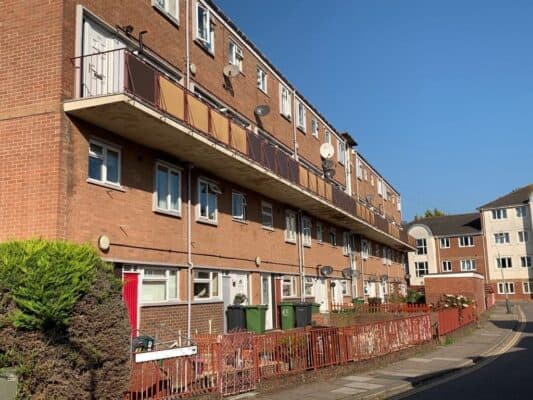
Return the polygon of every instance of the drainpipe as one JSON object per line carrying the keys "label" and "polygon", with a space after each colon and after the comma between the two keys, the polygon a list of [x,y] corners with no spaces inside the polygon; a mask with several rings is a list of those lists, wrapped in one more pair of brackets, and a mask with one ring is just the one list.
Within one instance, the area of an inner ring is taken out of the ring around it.
{"label": "drainpipe", "polygon": [[190,10],[190,0],[186,0],[186,22],[185,26],[186,32],[186,89],[189,90],[190,88],[190,46],[189,42],[190,38],[189,28],[190,14],[189,16]]}
{"label": "drainpipe", "polygon": [[293,95],[292,102],[292,109],[293,113],[292,117],[293,135],[294,152],[294,156],[295,160],[298,160],[298,149],[297,138],[296,117],[296,111],[297,113],[296,106],[296,98],[295,89],[293,89],[292,92],[292,97]]}
{"label": "drainpipe", "polygon": [[298,227],[297,243],[298,249],[298,260],[300,275],[300,299],[303,303],[305,299],[305,282],[304,259],[303,236],[302,222],[303,224],[302,218],[302,214],[301,210],[298,210],[298,217],[297,221]]}
{"label": "drainpipe", "polygon": [[188,168],[187,189],[187,258],[188,274],[187,278],[188,284],[187,317],[187,339],[191,345],[191,329],[192,299],[193,299],[192,286],[192,272],[193,268],[192,255],[192,212],[191,201],[192,193],[191,188],[192,172],[193,165],[189,163]]}

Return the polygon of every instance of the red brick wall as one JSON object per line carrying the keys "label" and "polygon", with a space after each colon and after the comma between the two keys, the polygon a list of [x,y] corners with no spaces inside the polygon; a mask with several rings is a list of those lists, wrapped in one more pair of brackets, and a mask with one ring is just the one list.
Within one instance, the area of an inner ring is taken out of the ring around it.
{"label": "red brick wall", "polygon": [[457,235],[449,237],[450,243],[450,248],[441,248],[440,243],[440,239],[436,238],[435,241],[438,257],[437,256],[438,271],[442,273],[442,261],[447,260],[452,262],[452,272],[462,272],[460,268],[460,261],[463,259],[472,259],[476,260],[476,272],[486,277],[486,270],[484,246],[484,242],[483,235],[473,235],[474,243],[474,247],[459,247]]}
{"label": "red brick wall", "polygon": [[469,299],[474,299],[479,310],[484,311],[485,307],[485,296],[484,298],[485,283],[484,279],[469,277],[436,277],[426,276],[424,280],[426,303],[429,304],[437,304],[444,294],[461,295],[465,296]]}
{"label": "red brick wall", "polygon": [[[515,292],[514,294],[508,294],[509,301],[533,301],[533,294],[528,293],[524,293],[523,286],[523,282],[530,282],[527,280],[520,280],[518,279],[514,280],[506,279],[505,282],[514,282]],[[497,282],[492,282],[489,284],[492,289],[495,295],[496,301],[500,302],[505,301],[506,297],[504,294],[499,294],[497,288]]]}

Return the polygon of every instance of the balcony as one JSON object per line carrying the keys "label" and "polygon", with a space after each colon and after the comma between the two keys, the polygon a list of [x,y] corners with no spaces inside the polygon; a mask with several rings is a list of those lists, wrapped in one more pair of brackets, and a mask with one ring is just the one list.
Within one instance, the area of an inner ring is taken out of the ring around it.
{"label": "balcony", "polygon": [[212,107],[184,88],[160,68],[125,49],[77,57],[74,62],[79,85],[79,98],[64,102],[64,109],[66,113],[148,147],[166,152],[184,161],[192,162],[196,166],[259,193],[282,202],[374,240],[379,241],[397,249],[408,250],[413,246],[413,241],[400,229],[372,211],[335,186],[302,165],[291,156],[263,137],[244,128],[231,118]]}

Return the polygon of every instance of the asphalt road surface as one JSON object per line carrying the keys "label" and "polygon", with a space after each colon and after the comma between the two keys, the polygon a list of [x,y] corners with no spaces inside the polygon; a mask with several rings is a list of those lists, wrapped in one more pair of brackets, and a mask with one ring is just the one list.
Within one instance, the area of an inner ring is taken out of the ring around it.
{"label": "asphalt road surface", "polygon": [[[488,364],[474,371],[419,392],[402,398],[412,400],[459,400],[463,399],[474,400],[494,400],[498,399],[509,400],[514,399],[533,400],[533,304],[520,304],[527,321],[524,330],[517,343],[511,349]],[[507,323],[502,320],[502,324]]]}

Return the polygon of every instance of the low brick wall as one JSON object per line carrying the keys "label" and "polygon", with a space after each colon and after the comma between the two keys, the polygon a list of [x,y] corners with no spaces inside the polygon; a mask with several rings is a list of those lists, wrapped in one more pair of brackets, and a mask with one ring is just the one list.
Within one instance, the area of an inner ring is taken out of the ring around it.
{"label": "low brick wall", "polygon": [[424,277],[426,304],[437,304],[443,295],[449,294],[456,295],[462,295],[470,299],[475,300],[478,313],[485,311],[485,284],[484,277],[478,274],[472,273],[465,273],[463,274],[455,273],[453,274],[431,274]]}

